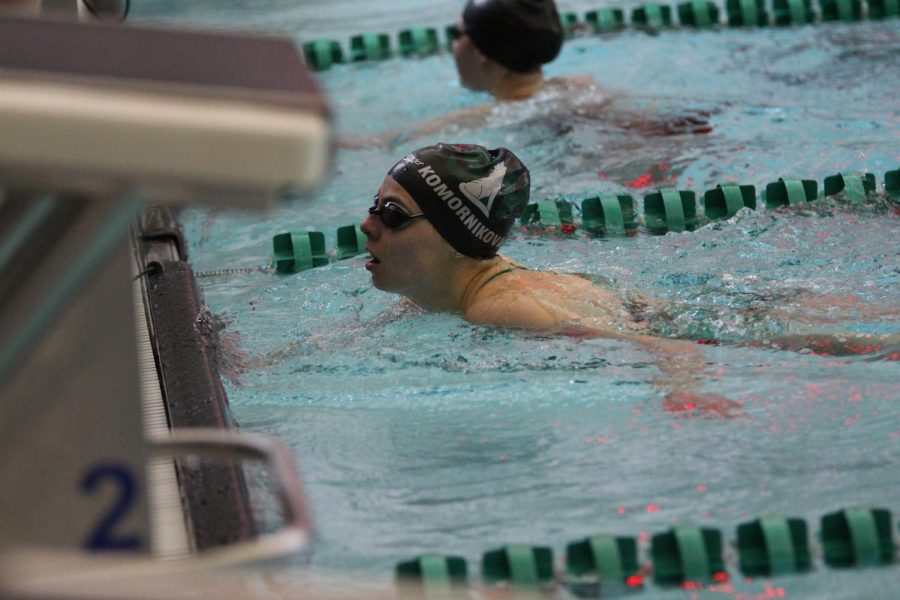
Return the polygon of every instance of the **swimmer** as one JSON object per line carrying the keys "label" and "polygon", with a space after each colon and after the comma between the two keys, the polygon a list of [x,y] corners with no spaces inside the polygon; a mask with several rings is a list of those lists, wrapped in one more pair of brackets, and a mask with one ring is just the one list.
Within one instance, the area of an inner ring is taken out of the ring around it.
{"label": "swimmer", "polygon": [[[643,314],[655,301],[635,293],[626,298],[613,289],[577,275],[533,270],[497,252],[530,199],[530,172],[512,152],[504,148],[490,150],[476,145],[439,144],[418,149],[397,162],[384,177],[361,228],[367,239],[366,250],[371,256],[365,264],[377,289],[402,295],[423,310],[456,313],[472,323],[581,337],[602,337],[635,343],[656,358],[660,374],[653,384],[665,393],[666,410],[696,410],[703,415],[727,417],[741,414],[740,404],[719,395],[700,391],[708,374],[701,344],[692,341],[659,337],[648,325]],[[803,348],[803,339],[814,352],[830,340],[829,352],[839,353],[843,343],[850,354],[859,344],[858,338],[819,335],[801,339],[797,336],[785,338],[784,344],[769,340],[770,345],[792,349]]]}
{"label": "swimmer", "polygon": [[542,67],[556,58],[562,48],[564,31],[555,3],[551,0],[469,0],[456,24],[452,28],[452,50],[459,78],[463,86],[474,91],[484,91],[501,100],[520,100],[530,97],[545,85]]}
{"label": "swimmer", "polygon": [[371,255],[366,264],[375,288],[402,295],[424,310],[456,313],[473,323],[584,337],[602,337],[634,342],[656,357],[661,374],[654,383],[666,392],[666,404],[705,406],[720,416],[733,416],[740,411],[739,405],[719,395],[699,393],[706,371],[700,347],[696,343],[653,336],[639,316],[641,301],[638,297],[629,307],[616,291],[575,275],[532,270],[498,253],[498,248],[529,201],[530,187],[529,171],[512,152],[504,148],[489,150],[477,145],[440,144],[415,150],[393,166],[383,180],[361,228],[367,238],[366,250]]}
{"label": "swimmer", "polygon": [[[591,78],[577,77],[544,78],[543,66],[557,57],[563,45],[564,31],[554,0],[468,0],[456,24],[450,28],[451,48],[460,83],[472,91],[487,92],[498,101],[505,102],[521,101],[532,97],[541,89],[552,88],[561,94],[567,95],[592,84]],[[350,148],[390,145],[399,141],[418,138],[435,133],[452,124],[464,128],[473,128],[484,124],[495,105],[490,104],[459,110],[427,122],[410,131],[402,132],[392,131],[377,135],[339,141],[338,146]]]}
{"label": "swimmer", "polygon": [[646,135],[706,134],[711,130],[705,112],[654,118],[625,107],[610,110],[616,95],[599,87],[590,76],[572,75],[544,78],[543,66],[553,61],[561,52],[565,34],[554,0],[469,0],[451,31],[453,56],[460,83],[469,90],[489,93],[498,102],[459,110],[417,125],[406,131],[390,131],[379,134],[338,140],[337,145],[344,148],[392,147],[401,142],[435,134],[451,126],[463,129],[473,129],[486,124],[494,110],[501,106],[532,99],[551,110],[545,117],[563,116],[566,120],[594,120]]}

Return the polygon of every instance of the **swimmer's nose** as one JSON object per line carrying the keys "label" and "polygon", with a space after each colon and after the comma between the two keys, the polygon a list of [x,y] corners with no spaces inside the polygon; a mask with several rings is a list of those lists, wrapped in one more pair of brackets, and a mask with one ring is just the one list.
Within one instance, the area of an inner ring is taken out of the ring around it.
{"label": "swimmer's nose", "polygon": [[365,234],[368,239],[374,239],[379,225],[378,216],[370,214],[360,223],[360,230]]}

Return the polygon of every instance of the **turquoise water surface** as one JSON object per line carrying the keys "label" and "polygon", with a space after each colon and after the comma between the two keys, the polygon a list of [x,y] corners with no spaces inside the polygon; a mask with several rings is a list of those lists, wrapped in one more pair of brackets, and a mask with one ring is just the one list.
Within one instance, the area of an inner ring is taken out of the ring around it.
{"label": "turquoise water surface", "polygon": [[[333,248],[336,227],[360,222],[386,170],[407,151],[438,140],[509,146],[530,166],[534,199],[579,199],[598,192],[631,193],[638,202],[663,185],[702,192],[728,180],[763,187],[783,176],[821,180],[840,171],[871,171],[879,177],[900,165],[900,29],[896,20],[777,29],[637,32],[570,40],[547,75],[589,74],[599,86],[576,98],[542,94],[534,100],[501,106],[476,130],[450,126],[437,136],[397,140],[393,147],[338,151],[331,179],[316,193],[265,215],[190,210],[183,219],[207,304],[224,321],[225,379],[231,404],[242,427],[280,439],[294,450],[315,516],[318,541],[302,566],[390,581],[394,563],[429,551],[463,555],[475,572],[481,553],[509,541],[552,546],[559,557],[568,542],[596,533],[636,536],[645,552],[651,535],[681,523],[720,528],[729,543],[738,524],[768,514],[805,518],[813,534],[823,514],[862,503],[900,513],[900,380],[896,363],[878,355],[835,357],[771,349],[763,343],[774,334],[819,332],[900,333],[900,220],[882,194],[861,205],[826,199],[809,208],[749,211],[689,233],[611,239],[517,231],[503,252],[533,267],[603,276],[621,290],[638,290],[667,302],[675,318],[664,326],[667,335],[718,339],[727,343],[702,347],[708,375],[703,389],[734,401],[728,415],[671,405],[651,382],[660,374],[652,356],[625,342],[544,337],[471,325],[450,314],[393,315],[395,297],[373,289],[361,256],[285,277],[267,272],[272,235],[289,230],[322,230]],[[332,104],[340,137],[412,129],[424,120],[489,100],[459,87],[449,54],[337,66],[317,75]],[[301,41],[323,36],[345,41],[354,33],[451,23],[461,2],[265,2],[141,2],[134,7],[134,19],[284,33]],[[836,572],[817,561],[811,574],[745,582],[730,546],[726,551],[731,583],[691,592],[647,589],[641,595],[769,598],[889,598],[900,585],[900,567]],[[571,1],[560,6],[581,13],[596,5]],[[605,102],[600,113],[581,109]]]}

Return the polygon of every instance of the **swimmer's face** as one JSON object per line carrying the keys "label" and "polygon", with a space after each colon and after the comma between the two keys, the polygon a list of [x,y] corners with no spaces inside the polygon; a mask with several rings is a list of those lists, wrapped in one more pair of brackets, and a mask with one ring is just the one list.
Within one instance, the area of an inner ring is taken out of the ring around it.
{"label": "swimmer's face", "polygon": [[[435,286],[435,278],[440,278],[447,272],[448,266],[455,257],[455,252],[425,218],[412,220],[397,229],[390,229],[377,214],[369,214],[361,224],[361,229],[367,238],[366,250],[372,255],[365,268],[371,273],[374,287],[385,291],[398,293],[414,300],[428,296]],[[377,201],[379,209],[389,202],[399,205],[411,216],[421,212],[419,205],[392,177],[386,176],[378,190]]]}
{"label": "swimmer's face", "polygon": [[452,50],[460,81],[464,87],[476,91],[483,91],[487,89],[483,80],[483,74],[485,58],[475,46],[470,36],[465,33],[465,26],[460,18],[456,25],[457,29],[461,34],[452,42]]}

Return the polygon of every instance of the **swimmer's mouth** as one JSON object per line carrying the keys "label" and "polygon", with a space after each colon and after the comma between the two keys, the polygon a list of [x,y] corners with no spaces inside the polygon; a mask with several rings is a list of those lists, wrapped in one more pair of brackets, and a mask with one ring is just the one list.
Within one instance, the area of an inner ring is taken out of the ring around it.
{"label": "swimmer's mouth", "polygon": [[380,261],[373,253],[369,252],[369,259],[366,264],[367,267],[380,263]]}

